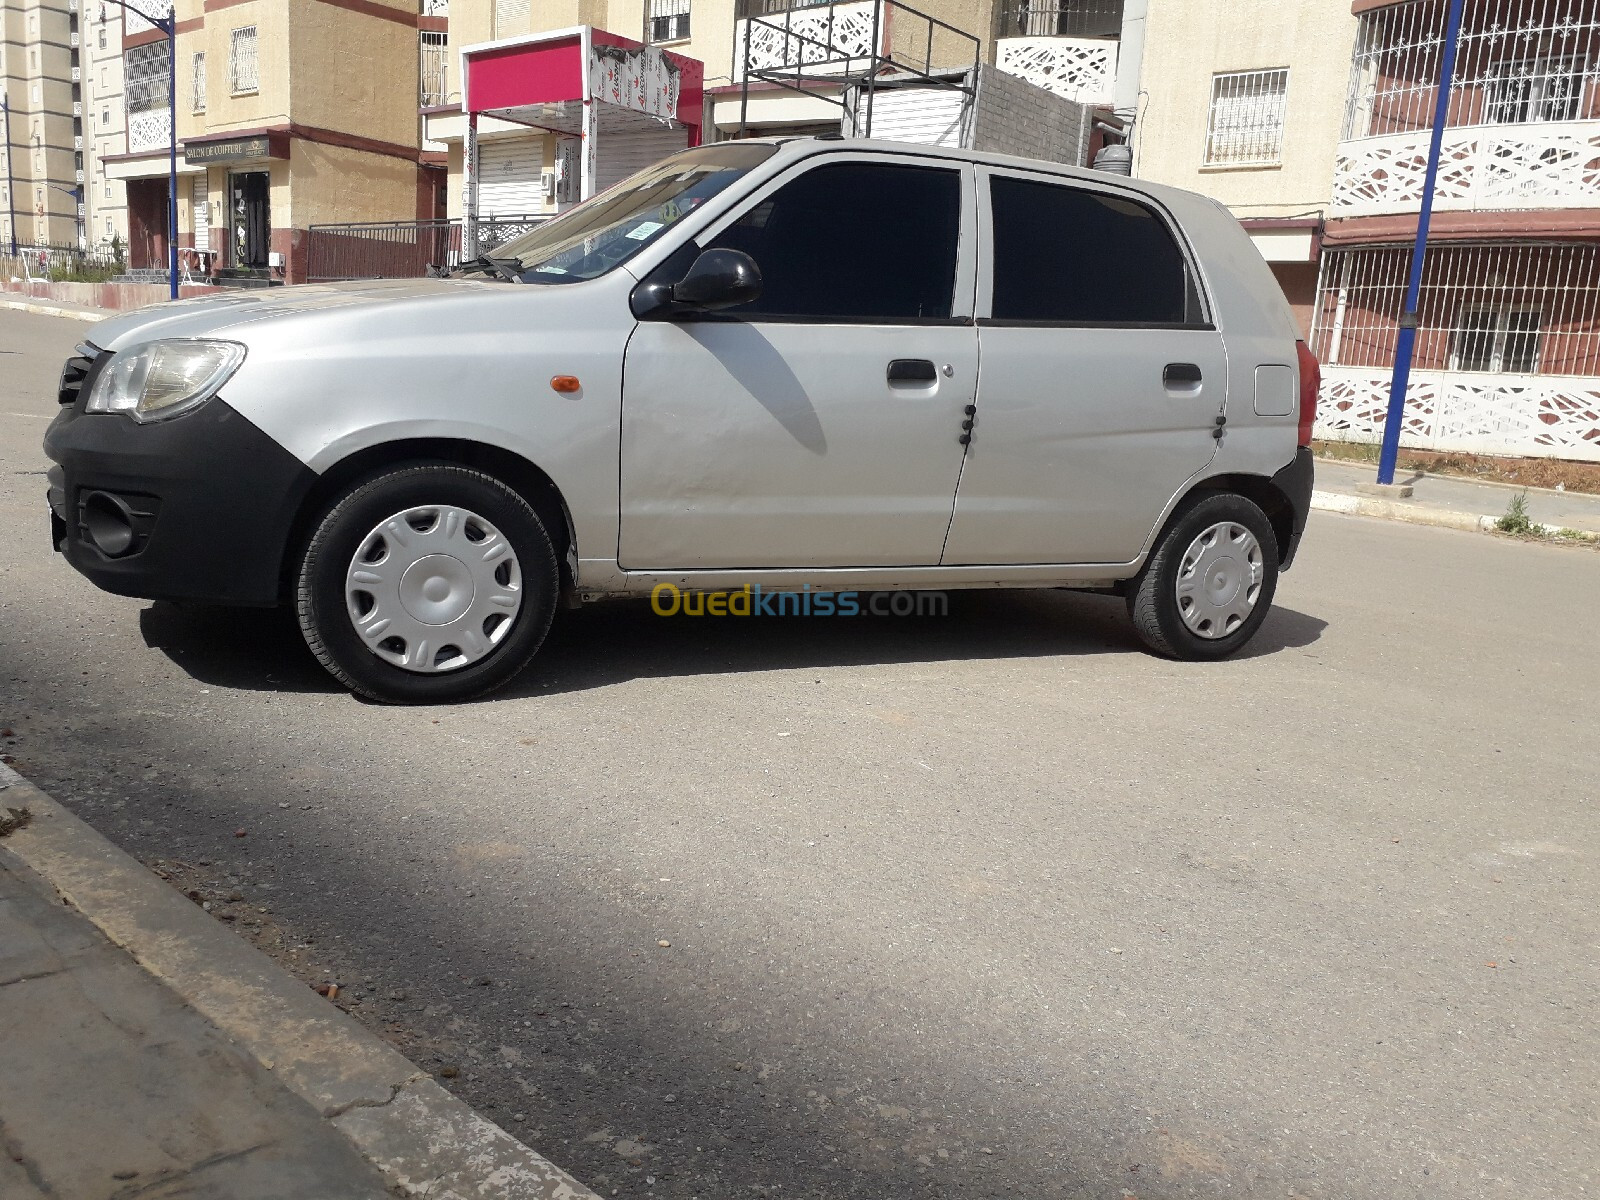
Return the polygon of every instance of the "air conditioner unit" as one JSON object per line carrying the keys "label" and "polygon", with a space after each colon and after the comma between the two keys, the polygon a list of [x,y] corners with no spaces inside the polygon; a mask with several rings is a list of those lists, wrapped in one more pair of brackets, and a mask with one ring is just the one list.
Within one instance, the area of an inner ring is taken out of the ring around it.
{"label": "air conditioner unit", "polygon": [[557,178],[556,171],[543,171],[541,175],[541,185],[545,201],[550,201],[554,199],[556,194]]}

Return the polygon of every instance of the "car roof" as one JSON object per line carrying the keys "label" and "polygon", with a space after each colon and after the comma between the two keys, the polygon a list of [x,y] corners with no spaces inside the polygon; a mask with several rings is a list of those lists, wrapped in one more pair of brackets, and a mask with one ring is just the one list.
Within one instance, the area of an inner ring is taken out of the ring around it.
{"label": "car roof", "polygon": [[1063,163],[995,153],[900,141],[832,136],[804,136],[740,139],[774,145],[782,159],[790,161],[811,156],[869,151],[888,153],[913,154],[926,158],[941,158],[956,162],[1012,168],[1051,174],[1143,194],[1171,206],[1185,207],[1197,201],[1211,207],[1217,206],[1215,201],[1199,193],[1133,178],[1129,176]]}

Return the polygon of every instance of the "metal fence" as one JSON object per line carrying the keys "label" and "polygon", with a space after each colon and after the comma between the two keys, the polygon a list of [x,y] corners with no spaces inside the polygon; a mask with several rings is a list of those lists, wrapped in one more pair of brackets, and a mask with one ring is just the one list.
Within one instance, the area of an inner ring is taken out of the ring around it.
{"label": "metal fence", "polygon": [[18,260],[29,277],[40,280],[57,281],[102,282],[127,271],[126,249],[99,246],[82,249],[75,246],[42,244],[33,246],[18,245]]}
{"label": "metal fence", "polygon": [[[391,278],[418,278],[454,269],[462,259],[462,223],[458,220],[429,220],[421,221],[352,223],[313,225],[307,231],[307,279],[314,282]],[[478,226],[479,252],[488,252],[549,218],[535,215],[503,215],[480,219]]]}
{"label": "metal fence", "polygon": [[[1430,247],[1425,263],[1419,304],[1415,364],[1417,369],[1529,376],[1600,376],[1600,245],[1552,242],[1548,244],[1447,244]],[[1397,327],[1412,256],[1409,245],[1325,250],[1314,316],[1313,347],[1324,365],[1387,368],[1394,362]]]}
{"label": "metal fence", "polygon": [[[1477,0],[1467,5],[1459,39],[1447,122],[1452,127],[1600,119],[1600,6],[1588,0]],[[1347,98],[1344,140],[1431,128],[1448,5],[1441,0],[1416,0],[1365,13],[1361,18]]]}
{"label": "metal fence", "polygon": [[1006,5],[1002,12],[1000,37],[1040,37],[1115,38],[1120,37],[1124,0],[1020,0]]}

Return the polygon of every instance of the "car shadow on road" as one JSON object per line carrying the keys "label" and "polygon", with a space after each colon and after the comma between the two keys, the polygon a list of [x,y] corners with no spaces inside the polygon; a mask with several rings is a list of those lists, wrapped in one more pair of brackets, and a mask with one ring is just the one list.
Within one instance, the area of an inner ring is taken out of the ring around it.
{"label": "car shadow on road", "polygon": [[[1143,653],[1120,598],[1059,590],[996,590],[921,594],[948,605],[921,601],[930,615],[829,617],[661,617],[643,599],[596,604],[558,615],[545,646],[528,670],[497,696],[501,699],[593,690],[636,679],[834,667]],[[158,602],[140,612],[140,626],[146,645],[161,651],[193,678],[209,685],[244,690],[326,693],[341,690],[306,648],[291,612],[178,606]],[[1315,643],[1327,623],[1281,605],[1275,608],[1240,658],[1254,658]]]}

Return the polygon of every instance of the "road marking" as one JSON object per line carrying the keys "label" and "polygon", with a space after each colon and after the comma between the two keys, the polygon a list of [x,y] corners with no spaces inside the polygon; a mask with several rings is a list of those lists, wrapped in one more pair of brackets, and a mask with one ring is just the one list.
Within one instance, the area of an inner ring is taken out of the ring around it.
{"label": "road marking", "polygon": [[48,420],[52,418],[48,415],[8,411],[0,412],[0,415],[33,419]]}

